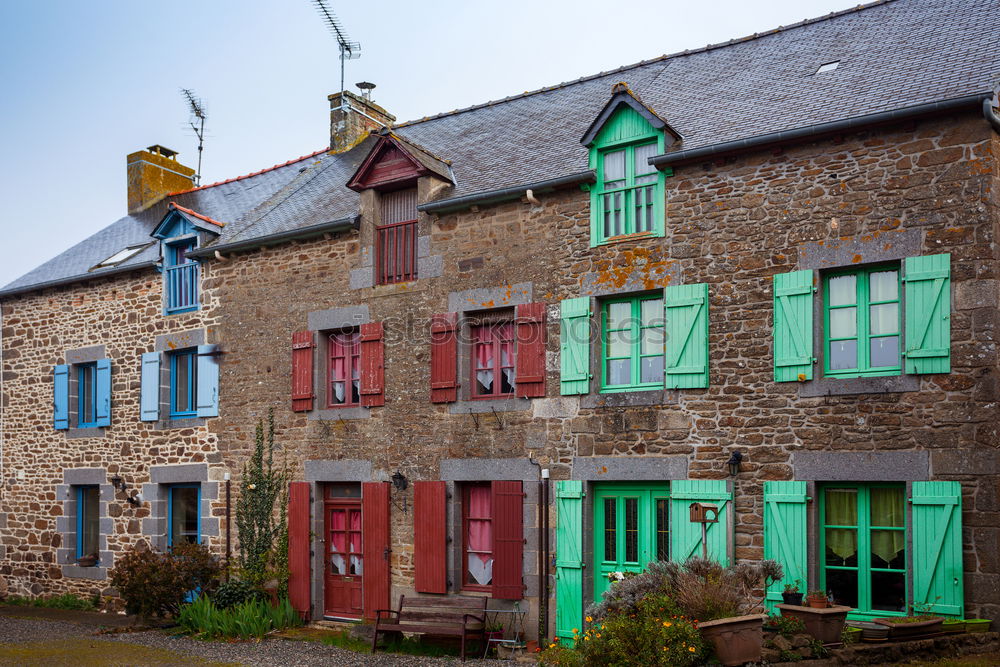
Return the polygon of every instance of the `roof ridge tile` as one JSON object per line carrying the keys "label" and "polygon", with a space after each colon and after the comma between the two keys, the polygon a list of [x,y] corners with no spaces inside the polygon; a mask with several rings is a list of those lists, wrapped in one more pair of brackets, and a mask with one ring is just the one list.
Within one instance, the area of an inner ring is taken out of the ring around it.
{"label": "roof ridge tile", "polygon": [[276,170],[316,156],[329,151],[329,147],[292,159],[285,162],[247,174],[220,181],[202,186],[179,191],[171,192],[166,196],[175,196],[203,190],[237,181],[243,180]]}

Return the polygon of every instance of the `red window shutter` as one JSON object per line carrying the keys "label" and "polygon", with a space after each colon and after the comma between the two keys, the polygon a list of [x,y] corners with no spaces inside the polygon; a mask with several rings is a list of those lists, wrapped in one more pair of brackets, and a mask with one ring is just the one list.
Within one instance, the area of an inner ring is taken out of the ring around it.
{"label": "red window shutter", "polygon": [[313,370],[314,336],[312,331],[299,331],[293,333],[292,340],[292,410],[298,412],[313,410]]}
{"label": "red window shutter", "polygon": [[546,344],[546,328],[545,323],[546,307],[544,303],[519,304],[516,308],[516,395],[524,397],[545,397],[546,370],[545,366]]}
{"label": "red window shutter", "polygon": [[362,487],[362,552],[364,572],[363,581],[363,602],[365,618],[374,619],[378,609],[389,609],[390,583],[390,535],[389,486],[387,482],[363,482]]}
{"label": "red window shutter", "polygon": [[414,489],[414,549],[415,591],[425,593],[447,593],[446,558],[446,483],[442,481],[415,481],[413,485]]}
{"label": "red window shutter", "polygon": [[493,542],[494,557],[492,591],[492,596],[497,599],[509,599],[518,600],[523,598],[523,494],[521,481],[503,481],[497,480],[492,482]]}
{"label": "red window shutter", "polygon": [[310,543],[310,484],[306,482],[291,482],[289,489],[288,514],[288,563],[289,573],[288,590],[289,600],[294,609],[306,620],[310,617],[311,596]]}
{"label": "red window shutter", "polygon": [[457,401],[457,313],[453,312],[433,315],[431,319],[431,401],[435,403],[452,402]]}
{"label": "red window shutter", "polygon": [[360,325],[361,357],[361,379],[360,383],[361,405],[366,406],[384,406],[384,337],[383,326],[381,322],[375,322]]}

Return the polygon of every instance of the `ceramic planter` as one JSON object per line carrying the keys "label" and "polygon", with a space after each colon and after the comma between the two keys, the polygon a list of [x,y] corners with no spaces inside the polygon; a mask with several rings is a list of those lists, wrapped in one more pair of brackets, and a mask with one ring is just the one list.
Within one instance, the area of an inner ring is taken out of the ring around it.
{"label": "ceramic planter", "polygon": [[887,641],[889,633],[889,628],[883,625],[862,621],[852,621],[852,626],[862,630],[861,640],[865,642],[882,642]]}
{"label": "ceramic planter", "polygon": [[808,606],[778,604],[777,608],[781,611],[782,616],[796,618],[802,622],[807,632],[823,644],[837,643],[841,641],[841,633],[844,627],[847,615],[853,608],[846,606],[838,606],[819,608]]}
{"label": "ceramic planter", "polygon": [[827,597],[820,597],[808,596],[806,599],[808,606],[812,608],[827,608],[829,605],[829,601]]}
{"label": "ceramic planter", "polygon": [[966,631],[970,633],[980,633],[989,631],[992,621],[991,619],[966,619]]}
{"label": "ceramic planter", "polygon": [[796,605],[801,606],[803,601],[803,594],[800,592],[782,592],[783,603],[789,605]]}
{"label": "ceramic planter", "polygon": [[942,625],[942,631],[946,633],[952,633],[954,634],[966,632],[966,621],[959,619],[945,619]]}
{"label": "ceramic planter", "polygon": [[705,641],[711,644],[720,663],[726,667],[733,667],[749,662],[758,662],[761,658],[763,642],[763,625],[766,615],[758,614],[754,615],[727,618],[699,623],[698,629]]}
{"label": "ceramic planter", "polygon": [[98,560],[96,556],[86,556],[76,559],[77,566],[85,567],[93,567],[97,565]]}
{"label": "ceramic planter", "polygon": [[894,639],[899,639],[917,636],[937,633],[941,631],[943,621],[943,617],[934,617],[927,620],[905,623],[893,622],[898,619],[886,618],[880,618],[874,619],[875,623],[886,626],[890,628],[890,636]]}

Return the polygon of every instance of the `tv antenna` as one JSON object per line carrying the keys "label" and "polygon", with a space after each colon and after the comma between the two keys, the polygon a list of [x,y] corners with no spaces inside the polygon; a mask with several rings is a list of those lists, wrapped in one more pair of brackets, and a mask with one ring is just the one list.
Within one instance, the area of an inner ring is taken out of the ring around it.
{"label": "tv antenna", "polygon": [[327,0],[312,0],[313,3],[327,27],[338,43],[340,55],[340,73],[341,107],[348,106],[344,93],[345,89],[344,81],[345,61],[359,58],[361,46],[359,42],[351,41],[339,19],[328,6]]}
{"label": "tv antenna", "polygon": [[207,114],[203,103],[201,99],[196,97],[194,93],[191,89],[181,89],[181,93],[186,99],[190,107],[191,115],[189,123],[199,140],[198,147],[198,165],[194,180],[195,186],[200,186],[200,176],[202,161],[204,134],[204,127]]}

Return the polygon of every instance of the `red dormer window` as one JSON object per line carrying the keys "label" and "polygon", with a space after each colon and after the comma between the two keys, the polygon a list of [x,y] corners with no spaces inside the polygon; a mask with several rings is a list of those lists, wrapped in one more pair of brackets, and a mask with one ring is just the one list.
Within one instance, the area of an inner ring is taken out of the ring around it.
{"label": "red dormer window", "polygon": [[390,284],[415,280],[417,276],[417,190],[412,188],[383,194],[381,200],[381,224],[376,227],[376,284]]}

